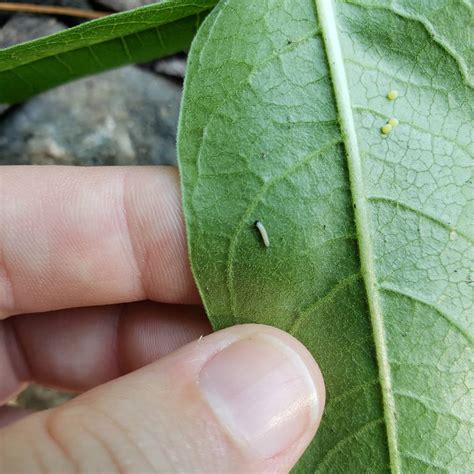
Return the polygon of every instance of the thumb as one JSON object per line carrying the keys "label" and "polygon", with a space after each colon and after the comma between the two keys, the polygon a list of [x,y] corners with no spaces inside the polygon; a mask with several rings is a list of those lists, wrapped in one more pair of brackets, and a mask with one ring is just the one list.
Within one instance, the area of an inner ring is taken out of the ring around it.
{"label": "thumb", "polygon": [[315,434],[322,413],[324,401],[324,387],[319,369],[307,350],[297,341],[286,333],[270,327],[257,325],[243,325],[223,330],[189,344],[176,352],[140,370],[97,388],[56,409],[31,416],[0,431],[0,472],[177,472],[286,472],[291,469]]}

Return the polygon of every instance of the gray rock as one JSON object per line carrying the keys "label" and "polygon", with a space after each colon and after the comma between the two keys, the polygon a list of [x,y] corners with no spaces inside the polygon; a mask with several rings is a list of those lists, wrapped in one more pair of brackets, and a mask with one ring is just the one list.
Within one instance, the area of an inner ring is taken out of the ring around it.
{"label": "gray rock", "polygon": [[118,11],[127,10],[154,3],[159,3],[160,0],[97,0],[97,3],[101,4],[113,10]]}
{"label": "gray rock", "polygon": [[0,48],[4,48],[19,43],[27,41],[63,30],[66,27],[52,17],[40,15],[18,14],[14,14],[0,30]]}
{"label": "gray rock", "polygon": [[[87,0],[53,0],[53,3],[60,6],[77,8],[88,9],[92,8],[91,2]],[[31,0],[26,0],[27,2],[31,2]]]}
{"label": "gray rock", "polygon": [[100,75],[80,80],[45,93],[10,111],[7,119],[0,122],[0,164],[130,165],[137,164],[176,164],[175,142],[181,92],[181,87],[169,81],[133,67],[127,67]]}
{"label": "gray rock", "polygon": [[[39,15],[19,14],[14,14],[0,29],[0,48],[8,47],[18,43],[27,41],[63,30],[65,26],[52,17]],[[0,104],[0,116],[10,108],[5,104]]]}
{"label": "gray rock", "polygon": [[177,78],[182,79],[184,78],[186,70],[186,58],[180,55],[177,55],[161,59],[156,61],[153,67],[153,70],[158,73]]}
{"label": "gray rock", "polygon": [[15,3],[22,4],[29,3],[33,3],[39,5],[50,5],[59,6],[88,9],[91,8],[91,3],[87,0],[36,0],[34,1],[30,0],[16,0]]}

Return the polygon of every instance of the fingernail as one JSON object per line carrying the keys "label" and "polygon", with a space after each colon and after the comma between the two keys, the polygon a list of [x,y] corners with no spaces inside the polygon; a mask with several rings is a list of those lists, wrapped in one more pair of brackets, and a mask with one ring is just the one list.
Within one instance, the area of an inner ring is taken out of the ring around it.
{"label": "fingernail", "polygon": [[257,335],[232,344],[210,359],[204,366],[200,374],[200,387],[211,408],[235,439],[264,459],[273,457],[292,446],[316,419],[318,414],[318,396],[312,376],[300,356],[278,339],[271,336]]}

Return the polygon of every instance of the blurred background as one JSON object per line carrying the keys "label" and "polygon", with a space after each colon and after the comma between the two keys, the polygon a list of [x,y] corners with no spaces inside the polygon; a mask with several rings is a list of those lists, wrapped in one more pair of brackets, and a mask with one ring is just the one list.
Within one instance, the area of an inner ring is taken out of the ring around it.
{"label": "blurred background", "polygon": [[[137,66],[129,66],[67,84],[14,106],[0,105],[0,165],[32,164],[37,165],[49,164],[82,166],[176,164],[176,133],[183,79],[186,65],[186,55],[182,53],[172,57]],[[98,12],[108,14],[158,2],[151,0],[46,0],[4,2],[0,0],[0,48],[4,48],[69,28],[85,21]],[[59,404],[73,396],[56,390],[31,384],[12,404],[34,409],[45,409]],[[69,8],[82,9],[83,17],[70,15]],[[47,6],[59,7],[59,12],[44,14]],[[31,5],[38,7],[36,13],[24,13]]]}
{"label": "blurred background", "polygon": [[[169,58],[137,66],[130,66],[75,82],[45,93],[22,104],[10,107],[0,103],[0,165],[15,164],[112,165],[176,164],[175,140],[182,84],[185,69],[186,57],[182,54]],[[112,13],[156,2],[149,0],[38,0],[34,1],[0,2],[0,49],[59,31],[87,20],[87,16],[96,13]],[[18,11],[2,11],[2,5],[17,5],[18,10],[32,4],[39,7],[55,6],[63,9],[64,14],[23,13]],[[68,15],[68,8],[82,9],[86,18]]]}

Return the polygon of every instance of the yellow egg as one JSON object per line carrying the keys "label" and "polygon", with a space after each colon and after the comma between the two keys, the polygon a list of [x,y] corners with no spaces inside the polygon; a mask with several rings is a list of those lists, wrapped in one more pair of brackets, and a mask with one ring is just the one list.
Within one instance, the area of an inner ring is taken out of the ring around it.
{"label": "yellow egg", "polygon": [[394,118],[390,118],[388,121],[388,124],[393,128],[399,125],[399,123],[398,119]]}
{"label": "yellow egg", "polygon": [[386,135],[390,133],[392,129],[392,126],[388,123],[381,127],[381,130],[382,134]]}
{"label": "yellow egg", "polygon": [[393,101],[393,100],[397,99],[398,95],[398,91],[394,90],[390,90],[387,95],[387,97],[388,99]]}

